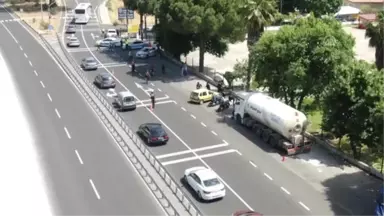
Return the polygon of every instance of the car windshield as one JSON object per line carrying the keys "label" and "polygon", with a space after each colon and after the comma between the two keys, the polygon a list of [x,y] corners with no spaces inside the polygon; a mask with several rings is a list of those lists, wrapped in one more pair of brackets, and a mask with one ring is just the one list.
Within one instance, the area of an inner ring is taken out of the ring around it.
{"label": "car windshield", "polygon": [[86,62],[89,63],[93,63],[96,62],[92,59],[87,59]]}
{"label": "car windshield", "polygon": [[203,181],[204,185],[207,187],[215,186],[221,183],[220,182],[217,178],[216,178],[212,178],[214,179],[211,179]]}
{"label": "car windshield", "polygon": [[101,78],[106,81],[108,80],[112,80],[112,77],[108,77],[106,76]]}
{"label": "car windshield", "polygon": [[148,49],[146,48],[141,49],[140,51],[144,52],[148,52]]}
{"label": "car windshield", "polygon": [[114,30],[108,30],[109,33],[116,33],[116,31]]}
{"label": "car windshield", "polygon": [[77,38],[71,38],[70,41],[74,42],[78,41]]}
{"label": "car windshield", "polygon": [[196,92],[192,92],[191,95],[193,97],[197,97],[198,95],[198,93]]}
{"label": "car windshield", "polygon": [[125,97],[124,100],[124,102],[131,102],[135,100],[133,97]]}
{"label": "car windshield", "polygon": [[151,131],[152,136],[159,137],[159,136],[163,136],[165,133],[162,127],[160,126],[155,126],[157,127],[153,127],[152,126]]}

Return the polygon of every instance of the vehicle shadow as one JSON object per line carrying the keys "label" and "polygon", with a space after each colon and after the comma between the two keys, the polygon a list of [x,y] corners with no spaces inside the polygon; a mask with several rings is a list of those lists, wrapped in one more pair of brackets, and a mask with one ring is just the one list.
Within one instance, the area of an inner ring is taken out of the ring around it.
{"label": "vehicle shadow", "polygon": [[204,200],[200,199],[195,191],[191,188],[183,177],[181,178],[180,179],[181,187],[185,189],[190,195],[191,193],[192,198],[196,200],[197,202],[207,204],[216,202],[222,200],[222,198],[217,199],[213,200]]}

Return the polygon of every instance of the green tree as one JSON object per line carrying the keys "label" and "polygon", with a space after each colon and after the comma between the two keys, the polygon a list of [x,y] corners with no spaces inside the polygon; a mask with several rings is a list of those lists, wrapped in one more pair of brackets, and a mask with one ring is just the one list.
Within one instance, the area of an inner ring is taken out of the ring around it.
{"label": "green tree", "polygon": [[283,98],[287,104],[298,109],[302,108],[304,98],[310,95],[316,97],[323,93],[324,89],[336,76],[337,70],[340,65],[346,64],[354,59],[353,45],[354,47],[354,39],[342,29],[340,23],[333,19],[319,19],[312,16],[305,18],[297,19],[295,24],[291,26],[284,26],[277,32],[265,32],[256,45],[251,50],[250,66],[251,70],[255,75],[257,83],[261,86],[266,87],[272,95],[278,98]]}
{"label": "green tree", "polygon": [[[223,40],[233,42],[244,38],[244,29],[241,17],[237,14],[238,2],[231,0],[159,0],[156,15],[160,18],[160,23],[164,23],[171,30],[180,34],[187,35],[193,35],[193,44],[199,48],[199,71],[203,72],[204,66],[204,56],[205,52],[209,52],[214,55],[223,54],[218,48],[223,48]],[[210,46],[212,45],[218,45],[218,47]],[[209,49],[214,47],[215,49]],[[216,52],[211,53],[214,50]]]}
{"label": "green tree", "polygon": [[363,61],[355,61],[348,65],[342,67],[339,71],[338,77],[334,81],[327,89],[324,99],[323,114],[323,129],[331,132],[340,139],[346,135],[349,139],[352,151],[355,158],[359,158],[361,144],[364,143],[373,148],[380,146],[380,137],[383,131],[378,128],[383,126],[382,121],[378,117],[383,114],[381,108],[383,108],[383,96],[382,89],[384,86],[383,78],[380,72],[371,65]]}
{"label": "green tree", "polygon": [[374,47],[375,47],[375,60],[376,66],[379,70],[383,69],[384,65],[384,15],[384,11],[380,11],[377,15],[377,22],[372,23],[368,24],[366,31],[366,37],[369,37],[369,46]]}
{"label": "green tree", "polygon": [[336,13],[342,5],[343,4],[343,0],[302,0],[297,4],[297,8],[302,12],[308,13],[312,12],[317,17],[319,17],[323,15]]}
{"label": "green tree", "polygon": [[[244,17],[246,22],[247,28],[247,39],[248,51],[257,41],[261,35],[264,31],[264,27],[274,22],[277,13],[276,2],[275,0],[245,0],[242,4],[240,8],[240,12]],[[251,75],[252,75],[251,70],[250,64],[247,71],[246,88],[248,90],[250,89]],[[250,51],[248,57],[250,60]]]}

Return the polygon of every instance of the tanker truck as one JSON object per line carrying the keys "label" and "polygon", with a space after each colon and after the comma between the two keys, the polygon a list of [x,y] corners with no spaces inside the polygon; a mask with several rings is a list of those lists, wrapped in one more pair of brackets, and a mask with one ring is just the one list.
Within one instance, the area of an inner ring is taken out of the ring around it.
{"label": "tanker truck", "polygon": [[276,99],[269,96],[265,93],[261,92],[243,92],[233,93],[234,103],[234,108],[233,115],[237,123],[249,128],[266,143],[275,148],[281,149],[290,155],[311,151],[311,140],[304,136],[307,127],[309,123],[306,116],[301,112]]}

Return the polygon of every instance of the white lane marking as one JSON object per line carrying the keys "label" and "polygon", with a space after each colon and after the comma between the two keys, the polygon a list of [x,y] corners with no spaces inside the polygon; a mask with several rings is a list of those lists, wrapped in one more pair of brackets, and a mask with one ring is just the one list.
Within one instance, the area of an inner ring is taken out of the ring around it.
{"label": "white lane marking", "polygon": [[23,51],[23,50],[22,46],[19,46],[20,50]]}
{"label": "white lane marking", "polygon": [[153,83],[150,83],[150,85],[155,86]]}
{"label": "white lane marking", "polygon": [[24,54],[25,58],[28,58],[27,54],[25,52]]}
{"label": "white lane marking", "polygon": [[34,73],[37,77],[38,75],[38,74],[36,70],[34,70]]}
{"label": "white lane marking", "polygon": [[32,63],[33,62],[29,61],[30,66],[33,67]]}
{"label": "white lane marking", "polygon": [[71,139],[71,137],[69,132],[67,128],[65,126],[64,129],[68,138]]}
{"label": "white lane marking", "polygon": [[267,173],[264,173],[264,177],[265,175],[268,179],[273,180],[272,176],[271,178]]}
{"label": "white lane marking", "polygon": [[[0,23],[6,30],[18,45],[19,43],[17,40],[8,28],[7,28],[5,24],[1,23]],[[6,10],[10,15],[12,13],[9,13],[7,9],[3,6],[1,6],[2,8]],[[13,16],[12,14],[11,16]]]}
{"label": "white lane marking", "polygon": [[309,209],[305,204],[300,201],[298,203],[304,208],[308,211],[310,211],[310,207]]}
{"label": "white lane marking", "polygon": [[203,127],[207,127],[202,121],[201,124]]}
{"label": "white lane marking", "polygon": [[83,161],[80,155],[76,149],[75,152],[81,165],[83,165]]}
{"label": "white lane marking", "polygon": [[100,200],[101,199],[96,187],[95,186],[92,180],[93,179],[89,179],[89,181],[92,187],[97,198],[98,199]]}
{"label": "white lane marking", "polygon": [[61,116],[58,110],[55,108],[56,115],[57,115],[60,120]]}
{"label": "white lane marking", "polygon": [[43,82],[41,80],[40,83],[41,84],[44,89],[45,87],[45,86]]}
{"label": "white lane marking", "polygon": [[[165,127],[188,149],[191,150],[193,149],[185,142],[161,119],[151,110],[148,108],[146,108],[148,112],[149,112]],[[240,200],[249,210],[254,211],[254,209],[227,183],[224,180],[224,179],[219,176],[218,177],[220,181]],[[111,75],[125,90],[129,90],[120,80],[115,77],[113,73],[109,70],[106,67],[102,66],[107,72],[111,74]],[[204,165],[208,168],[213,170],[206,162],[195,153],[193,153],[200,161]],[[83,39],[84,45],[89,49],[89,47],[85,39],[84,33],[82,30],[83,30],[83,26],[81,26],[81,34]],[[101,63],[99,59],[97,58],[93,52],[89,50],[91,55],[94,57],[97,62]],[[63,44],[65,43],[64,38],[64,27],[63,29],[62,40]],[[135,95],[135,99],[138,100],[138,99]],[[168,98],[168,95],[164,95],[167,96]],[[162,209],[165,211],[163,208]]]}
{"label": "white lane marking", "polygon": [[165,166],[179,163],[186,162],[194,160],[198,160],[202,158],[205,158],[217,156],[232,153],[237,151],[233,149],[230,149],[228,150],[206,154],[198,156],[189,157],[181,159],[168,161],[167,162],[163,162],[162,165]]}
{"label": "white lane marking", "polygon": [[163,92],[162,91],[159,87],[158,90],[159,92]]}
{"label": "white lane marking", "polygon": [[[147,102],[151,102],[151,99],[147,99],[143,100],[138,100],[137,99],[136,104],[142,104]],[[159,97],[161,98],[156,98],[156,101],[162,100],[169,99],[169,97]]]}
{"label": "white lane marking", "polygon": [[[155,103],[155,105],[163,104],[174,103],[174,104],[177,102],[170,100],[168,101],[160,101]],[[144,104],[137,104],[136,106],[137,108],[142,107],[149,107],[153,104],[150,103],[146,104],[142,103]]]}
{"label": "white lane marking", "polygon": [[197,118],[193,115],[191,114],[190,114],[191,117],[195,119]]}
{"label": "white lane marking", "polygon": [[47,93],[47,96],[52,103],[52,99],[49,93]]}
{"label": "white lane marking", "polygon": [[161,159],[169,157],[182,155],[185,154],[190,154],[188,153],[203,151],[218,148],[228,146],[228,144],[226,143],[222,144],[221,144],[210,146],[198,148],[192,150],[188,150],[182,151],[166,154],[160,155],[155,158],[160,159]]}
{"label": "white lane marking", "polygon": [[225,140],[222,140],[223,142],[228,144],[229,143]]}
{"label": "white lane marking", "polygon": [[291,194],[288,190],[283,187],[280,187],[282,191],[283,190],[286,194],[290,195]]}
{"label": "white lane marking", "polygon": [[213,130],[210,132],[216,136],[219,135],[214,131]]}
{"label": "white lane marking", "polygon": [[184,111],[185,111],[187,110],[183,107],[180,108]]}
{"label": "white lane marking", "polygon": [[249,162],[253,167],[257,168],[257,166],[254,162],[250,161]]}
{"label": "white lane marking", "polygon": [[170,97],[166,94],[165,93],[165,97],[169,97],[168,98]]}
{"label": "white lane marking", "polygon": [[242,156],[242,153],[240,151],[236,150],[239,155]]}

